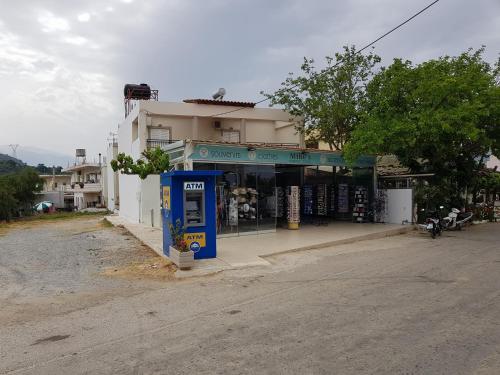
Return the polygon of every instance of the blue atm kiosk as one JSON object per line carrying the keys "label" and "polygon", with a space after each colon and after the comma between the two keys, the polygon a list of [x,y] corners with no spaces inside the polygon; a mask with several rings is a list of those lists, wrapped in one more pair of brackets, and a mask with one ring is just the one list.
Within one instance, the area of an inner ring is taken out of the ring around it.
{"label": "blue atm kiosk", "polygon": [[185,230],[184,237],[190,249],[194,251],[194,259],[216,258],[216,195],[215,190],[216,176],[221,175],[221,171],[175,171],[161,174],[162,213],[163,223],[163,253],[169,257],[169,247],[172,242],[168,224],[174,225],[179,218]]}

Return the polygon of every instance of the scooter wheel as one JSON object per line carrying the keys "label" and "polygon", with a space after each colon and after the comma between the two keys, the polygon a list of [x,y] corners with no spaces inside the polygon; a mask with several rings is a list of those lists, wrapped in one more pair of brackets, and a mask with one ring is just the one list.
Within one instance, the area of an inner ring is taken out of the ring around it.
{"label": "scooter wheel", "polygon": [[462,225],[460,224],[457,225],[457,230],[460,231],[462,230]]}
{"label": "scooter wheel", "polygon": [[434,240],[436,237],[436,233],[433,229],[431,232],[431,236]]}

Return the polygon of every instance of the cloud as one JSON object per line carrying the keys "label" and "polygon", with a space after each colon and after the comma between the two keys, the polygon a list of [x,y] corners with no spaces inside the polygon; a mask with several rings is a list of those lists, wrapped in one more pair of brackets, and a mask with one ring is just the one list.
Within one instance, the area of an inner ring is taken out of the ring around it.
{"label": "cloud", "polygon": [[38,16],[38,21],[42,27],[42,31],[49,33],[59,31],[68,31],[70,28],[68,21],[62,17],[58,17],[51,13],[46,11],[42,14]]}
{"label": "cloud", "polygon": [[77,21],[84,22],[88,22],[90,20],[91,16],[89,13],[81,13],[83,14],[79,14],[77,18],[79,20]]}
{"label": "cloud", "polygon": [[76,45],[76,46],[80,46],[85,44],[89,41],[87,39],[81,36],[66,36],[68,37],[64,37],[63,40],[66,43]]}
{"label": "cloud", "polygon": [[[219,87],[226,87],[228,99],[259,100],[261,90],[269,92],[278,88],[289,72],[298,72],[304,56],[314,58],[320,68],[325,55],[332,55],[345,44],[354,43],[359,47],[380,35],[426,5],[430,1],[366,0],[251,0],[151,0],[132,4],[119,0],[97,0],[47,1],[25,0],[2,6],[0,17],[0,80],[10,93],[2,97],[0,111],[8,123],[0,121],[0,130],[4,143],[37,144],[42,136],[49,147],[70,153],[76,147],[87,148],[92,155],[103,151],[108,131],[114,131],[123,117],[122,89],[124,84],[145,82],[159,90],[160,100],[177,101],[190,97],[207,97]],[[497,0],[457,0],[452,2],[441,1],[424,14],[378,43],[375,52],[382,56],[385,66],[396,56],[418,62],[446,54],[455,55],[471,47],[487,46],[486,58],[493,60],[499,56],[500,4]]]}

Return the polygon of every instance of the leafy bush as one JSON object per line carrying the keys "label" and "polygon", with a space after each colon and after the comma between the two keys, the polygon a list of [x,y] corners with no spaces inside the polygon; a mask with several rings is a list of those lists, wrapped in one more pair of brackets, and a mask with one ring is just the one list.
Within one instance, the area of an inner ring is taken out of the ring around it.
{"label": "leafy bush", "polygon": [[176,249],[180,252],[185,252],[189,251],[187,244],[187,243],[184,238],[185,229],[184,228],[181,223],[181,219],[177,219],[175,225],[171,223],[169,223],[169,229],[172,240],[173,246]]}
{"label": "leafy bush", "polygon": [[113,159],[110,163],[113,171],[121,171],[122,174],[137,175],[142,179],[144,179],[151,174],[159,174],[169,170],[170,165],[168,154],[160,148],[156,147],[157,148],[145,150],[140,154],[144,157],[134,162],[132,157],[123,153],[119,153],[116,159]]}

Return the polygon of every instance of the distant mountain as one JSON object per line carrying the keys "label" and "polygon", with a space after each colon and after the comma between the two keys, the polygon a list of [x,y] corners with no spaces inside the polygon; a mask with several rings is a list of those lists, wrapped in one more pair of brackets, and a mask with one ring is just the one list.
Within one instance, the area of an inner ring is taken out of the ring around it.
{"label": "distant mountain", "polygon": [[22,161],[11,156],[6,154],[0,153],[0,161],[3,162],[13,162],[14,164],[23,165],[24,163]]}
{"label": "distant mountain", "polygon": [[21,160],[17,159],[5,154],[0,154],[0,175],[14,172],[20,169],[24,166],[24,164]]}
{"label": "distant mountain", "polygon": [[[44,164],[47,166],[53,166],[51,165],[66,167],[70,163],[74,162],[74,158],[73,156],[44,149],[36,147],[19,146],[16,153],[18,159],[29,165],[36,166],[39,164]],[[7,154],[11,154],[12,150],[8,145],[0,145],[0,153]]]}

